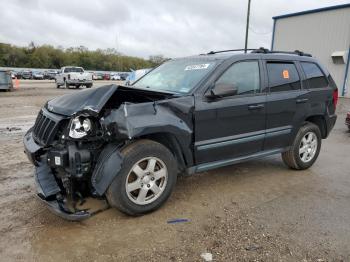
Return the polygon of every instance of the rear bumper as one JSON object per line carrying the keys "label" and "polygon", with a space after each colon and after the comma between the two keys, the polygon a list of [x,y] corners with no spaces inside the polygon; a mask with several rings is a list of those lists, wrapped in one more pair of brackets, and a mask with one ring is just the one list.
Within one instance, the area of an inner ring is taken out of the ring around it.
{"label": "rear bumper", "polygon": [[329,116],[326,122],[327,128],[327,137],[331,131],[334,127],[337,119],[337,115],[334,114],[334,115]]}
{"label": "rear bumper", "polygon": [[71,85],[76,85],[80,84],[78,85],[92,84],[92,80],[81,80],[69,79],[71,80],[66,80],[67,83]]}
{"label": "rear bumper", "polygon": [[0,84],[0,90],[8,90],[12,89],[12,85],[11,84],[5,85],[4,84]]}

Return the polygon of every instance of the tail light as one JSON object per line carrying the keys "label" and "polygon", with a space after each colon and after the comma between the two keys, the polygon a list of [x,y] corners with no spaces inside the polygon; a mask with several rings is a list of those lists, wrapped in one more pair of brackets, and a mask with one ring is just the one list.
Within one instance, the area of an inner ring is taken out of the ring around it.
{"label": "tail light", "polygon": [[70,74],[68,74],[68,79],[70,79]]}
{"label": "tail light", "polygon": [[335,89],[333,93],[333,103],[336,110],[336,108],[338,100],[338,89]]}

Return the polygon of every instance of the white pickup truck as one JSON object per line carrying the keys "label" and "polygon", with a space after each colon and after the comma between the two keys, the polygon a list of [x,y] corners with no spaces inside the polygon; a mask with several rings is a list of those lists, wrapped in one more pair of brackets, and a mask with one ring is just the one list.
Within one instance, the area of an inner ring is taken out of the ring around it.
{"label": "white pickup truck", "polygon": [[66,88],[70,88],[70,86],[74,86],[77,88],[84,85],[87,87],[85,88],[91,88],[93,84],[92,76],[93,75],[87,72],[84,72],[84,70],[82,67],[66,66],[67,67],[62,67],[60,73],[56,75],[56,87],[59,88],[64,85]]}

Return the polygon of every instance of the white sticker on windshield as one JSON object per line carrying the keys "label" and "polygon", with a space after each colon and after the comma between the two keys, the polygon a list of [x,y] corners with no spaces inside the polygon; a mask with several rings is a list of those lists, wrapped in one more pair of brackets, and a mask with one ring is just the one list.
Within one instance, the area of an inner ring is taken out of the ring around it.
{"label": "white sticker on windshield", "polygon": [[192,65],[186,66],[185,71],[192,70],[197,70],[206,69],[208,68],[210,64],[198,64],[196,65]]}

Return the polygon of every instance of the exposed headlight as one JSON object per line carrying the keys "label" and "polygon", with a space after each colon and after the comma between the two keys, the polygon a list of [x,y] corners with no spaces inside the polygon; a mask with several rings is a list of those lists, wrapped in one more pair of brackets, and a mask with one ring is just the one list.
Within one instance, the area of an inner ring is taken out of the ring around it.
{"label": "exposed headlight", "polygon": [[71,122],[69,134],[70,137],[73,138],[78,139],[83,137],[87,135],[90,130],[91,132],[92,126],[92,124],[90,119],[82,116],[77,116],[79,117],[75,117]]}

